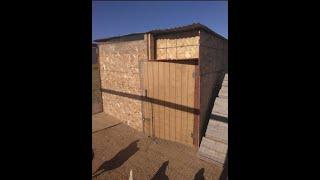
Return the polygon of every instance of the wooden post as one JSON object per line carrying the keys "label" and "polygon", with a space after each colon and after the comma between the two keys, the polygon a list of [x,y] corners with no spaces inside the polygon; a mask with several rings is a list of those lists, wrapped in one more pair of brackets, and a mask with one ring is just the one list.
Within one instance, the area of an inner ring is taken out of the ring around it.
{"label": "wooden post", "polygon": [[153,60],[155,59],[154,54],[155,56],[155,47],[154,49],[155,45],[154,38],[152,34],[149,33],[148,36],[148,60]]}

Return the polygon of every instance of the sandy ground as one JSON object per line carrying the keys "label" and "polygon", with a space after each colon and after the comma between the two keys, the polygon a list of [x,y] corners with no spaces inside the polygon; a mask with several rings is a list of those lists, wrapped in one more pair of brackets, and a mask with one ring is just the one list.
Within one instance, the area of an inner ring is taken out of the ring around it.
{"label": "sandy ground", "polygon": [[201,179],[218,179],[221,172],[221,168],[208,163],[199,159],[196,155],[196,149],[188,146],[177,143],[164,140],[148,138],[143,134],[122,123],[120,123],[103,129],[92,134],[93,142],[94,159],[92,161],[92,165],[93,179],[102,180],[124,179],[125,180],[129,179],[130,170],[132,170],[134,180],[157,179],[174,179],[178,180]]}

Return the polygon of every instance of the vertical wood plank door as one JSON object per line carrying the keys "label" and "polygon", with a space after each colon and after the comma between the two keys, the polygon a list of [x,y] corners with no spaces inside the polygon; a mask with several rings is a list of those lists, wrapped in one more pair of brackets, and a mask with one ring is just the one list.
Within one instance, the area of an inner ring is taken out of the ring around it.
{"label": "vertical wood plank door", "polygon": [[195,70],[195,65],[186,64],[182,64],[174,62],[167,62],[145,61],[142,64],[141,76],[142,78],[141,82],[145,97],[143,98],[142,105],[143,127],[146,135],[177,142],[193,146],[193,139],[195,108],[194,110],[195,80],[194,76]]}

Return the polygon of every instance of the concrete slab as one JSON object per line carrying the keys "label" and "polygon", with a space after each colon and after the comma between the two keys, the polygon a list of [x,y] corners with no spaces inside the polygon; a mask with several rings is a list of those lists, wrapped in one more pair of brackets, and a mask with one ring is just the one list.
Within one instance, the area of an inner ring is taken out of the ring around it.
{"label": "concrete slab", "polygon": [[103,113],[99,113],[92,116],[92,133],[94,133],[107,128],[115,126],[121,124],[121,121],[112,116],[109,115],[102,112]]}

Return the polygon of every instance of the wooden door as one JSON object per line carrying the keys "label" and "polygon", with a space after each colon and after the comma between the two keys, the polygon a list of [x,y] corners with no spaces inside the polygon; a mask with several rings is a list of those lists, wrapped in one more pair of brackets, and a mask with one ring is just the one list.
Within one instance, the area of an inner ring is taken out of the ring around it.
{"label": "wooden door", "polygon": [[144,61],[141,64],[142,89],[143,88],[145,97],[142,104],[143,124],[145,134],[150,136],[183,143],[189,145],[193,145],[194,116],[195,111],[194,106],[195,82],[194,74],[195,72],[195,65],[187,64],[182,64],[174,62]]}

